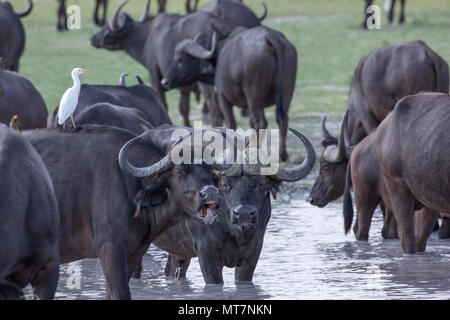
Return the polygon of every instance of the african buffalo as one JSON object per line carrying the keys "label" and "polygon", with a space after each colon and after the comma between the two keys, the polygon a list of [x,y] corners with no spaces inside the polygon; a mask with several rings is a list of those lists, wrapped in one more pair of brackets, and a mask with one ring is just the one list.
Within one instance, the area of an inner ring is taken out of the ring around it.
{"label": "african buffalo", "polygon": [[[149,17],[149,1],[142,17],[139,21],[133,20],[128,14],[120,12],[127,1],[121,4],[114,13],[106,27],[91,38],[91,44],[95,47],[110,50],[123,50],[149,70],[151,83],[166,107],[165,90],[161,83],[162,75],[164,75],[170,66],[176,44],[184,39],[193,38],[196,34],[201,33],[203,41],[209,41],[214,28],[220,32],[222,37],[226,37],[229,31],[235,27],[237,21],[239,25],[250,26],[260,25],[260,21],[249,8],[241,4],[225,0],[217,0],[211,8],[212,12],[207,12],[200,10],[187,15],[165,14],[160,14],[155,17]],[[222,119],[213,88],[206,85],[199,85],[207,103],[212,112],[217,118],[211,119],[213,126],[221,125]],[[189,127],[189,93],[197,87],[195,83],[189,87],[180,88],[180,98],[179,109],[185,125]]]}
{"label": "african buffalo", "polygon": [[59,217],[58,208],[52,181],[42,160],[28,141],[19,133],[0,123],[0,242],[0,299],[18,299],[23,296],[22,288],[31,283],[37,298],[42,299],[53,299],[58,282],[59,272]]}
{"label": "african buffalo", "polygon": [[[106,103],[97,103],[84,109],[75,116],[74,120],[77,125],[90,124],[106,125],[125,129],[137,135],[141,134],[148,130],[154,128],[151,124],[145,120],[146,118],[145,114],[138,110],[133,108],[126,108]],[[71,129],[71,123],[66,126]]]}
{"label": "african buffalo", "polygon": [[[386,189],[381,171],[376,154],[376,132],[373,132],[359,143],[353,150],[350,158],[349,169],[347,173],[347,179],[344,192],[344,208],[343,206],[345,233],[349,232],[352,223],[353,215],[353,208],[352,199],[350,193],[350,186],[353,186],[357,211],[357,220],[353,229],[357,240],[368,240],[372,217],[377,206],[380,205],[385,214],[385,222],[382,232],[383,238],[388,239],[398,238],[397,233],[397,225],[390,200],[389,194]],[[425,243],[435,226],[438,218],[438,213],[424,207],[415,213],[416,218],[415,233],[420,243]],[[422,246],[419,251],[425,251],[425,246]]]}
{"label": "african buffalo", "polygon": [[323,143],[326,147],[320,159],[319,175],[314,184],[310,194],[310,203],[319,207],[323,207],[340,197],[343,193],[345,182],[345,177],[349,156],[353,147],[357,145],[363,138],[375,130],[379,124],[395,106],[396,102],[406,95],[427,91],[432,91],[448,93],[449,87],[449,71],[448,64],[422,41],[414,41],[388,46],[377,50],[363,57],[355,71],[351,85],[350,93],[347,105],[348,118],[344,125],[348,137],[345,148],[338,149],[338,139],[333,139],[326,129],[324,122],[323,126],[325,139]]}
{"label": "african buffalo", "polygon": [[25,45],[25,32],[20,19],[27,16],[32,11],[33,5],[32,0],[28,0],[29,5],[26,11],[15,13],[12,6],[9,2],[0,2],[0,55],[3,59],[6,67],[9,70],[18,72],[19,68],[19,60],[24,51]]}
{"label": "african buffalo", "polygon": [[[95,0],[94,21],[94,23],[98,26],[104,26],[106,21],[106,17],[108,2],[108,0]],[[59,3],[57,11],[57,29],[58,31],[67,30],[67,24],[66,26],[67,17],[66,0],[58,0]],[[100,20],[99,15],[100,7],[103,6],[103,10],[102,17]]]}
{"label": "african buffalo", "polygon": [[162,128],[149,130],[141,136],[136,136],[128,131],[108,126],[84,125],[71,132],[61,132],[56,129],[47,129],[30,131],[23,133],[36,149],[46,165],[53,180],[60,213],[60,227],[61,233],[60,246],[61,264],[86,258],[100,258],[106,281],[106,297],[112,299],[127,299],[131,297],[128,282],[135,267],[147,250],[152,240],[169,226],[182,219],[187,214],[202,220],[201,212],[218,204],[218,190],[213,184],[211,167],[205,164],[193,165],[185,164],[173,165],[170,152],[173,142],[168,139],[163,139]]}
{"label": "african buffalo", "polygon": [[165,272],[166,276],[184,277],[190,262],[190,258],[198,256],[201,269],[206,284],[218,284],[223,283],[222,271],[223,267],[235,267],[235,279],[237,283],[251,282],[262,249],[265,231],[271,215],[271,206],[270,193],[275,197],[282,182],[287,181],[291,182],[300,180],[309,174],[315,164],[315,151],[308,139],[298,132],[290,129],[306,146],[306,157],[303,163],[293,168],[279,170],[277,174],[270,176],[261,175],[258,167],[237,164],[219,172],[218,185],[222,201],[216,210],[217,218],[213,223],[209,224],[188,217],[167,229],[155,239],[154,244],[160,248],[170,253]]}
{"label": "african buffalo", "polygon": [[[376,133],[376,153],[384,181],[398,225],[398,231],[404,253],[412,254],[425,248],[427,239],[417,239],[415,233],[414,210],[424,206],[432,210],[440,212],[444,216],[449,216],[450,210],[450,202],[448,196],[450,189],[448,178],[450,171],[450,166],[447,161],[450,144],[450,135],[448,129],[448,124],[450,120],[450,95],[441,93],[424,93],[408,96],[399,101],[392,112],[380,125]],[[427,219],[430,228],[435,225],[433,219]]]}
{"label": "african buffalo", "polygon": [[20,119],[23,129],[45,128],[48,112],[44,100],[38,91],[30,81],[15,72],[0,70],[0,123],[8,124],[13,116],[17,115]]}
{"label": "african buffalo", "polygon": [[[144,120],[148,121],[154,128],[162,124],[170,124],[172,123],[164,107],[153,89],[142,84],[125,87],[120,85],[116,86],[112,85],[100,85],[82,84],[77,107],[74,113],[74,117],[88,107],[97,103],[106,103],[127,108],[133,108],[142,112],[145,116]],[[57,121],[58,106],[49,114],[47,121],[47,128],[58,128]]]}
{"label": "african buffalo", "polygon": [[[259,26],[250,29],[246,29],[242,27],[236,28],[227,39],[217,57],[215,52],[217,39],[213,34],[211,49],[204,48],[195,40],[184,40],[177,45],[173,63],[161,82],[168,88],[173,88],[190,84],[194,81],[200,81],[216,85],[220,107],[229,128],[236,129],[236,123],[232,111],[232,105],[250,109],[250,124],[253,129],[267,129],[267,122],[264,115],[264,108],[276,104],[276,117],[280,130],[280,158],[287,161],[286,140],[288,121],[288,113],[295,86],[297,70],[297,52],[295,48],[282,33],[263,26]],[[216,58],[218,63],[213,63]]]}

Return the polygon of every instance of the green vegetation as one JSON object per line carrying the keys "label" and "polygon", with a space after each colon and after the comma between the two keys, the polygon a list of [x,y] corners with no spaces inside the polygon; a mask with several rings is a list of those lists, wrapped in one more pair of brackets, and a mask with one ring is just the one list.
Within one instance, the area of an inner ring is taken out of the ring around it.
{"label": "green vegetation", "polygon": [[[363,0],[265,0],[270,12],[265,24],[284,33],[296,45],[299,55],[299,65],[297,86],[290,112],[291,125],[305,131],[317,144],[320,138],[319,121],[321,115],[326,112],[331,114],[331,128],[337,130],[339,118],[346,106],[350,80],[360,58],[376,48],[398,42],[422,39],[445,59],[450,62],[450,0],[407,0],[406,23],[402,25],[388,25],[384,11],[381,30],[364,31],[359,28],[363,18]],[[41,92],[50,111],[56,106],[65,89],[71,85],[70,71],[76,66],[91,69],[90,73],[82,76],[82,82],[117,84],[120,73],[125,72],[131,75],[138,73],[148,81],[148,75],[146,69],[124,53],[96,49],[90,46],[89,38],[98,30],[92,23],[93,0],[69,0],[68,3],[80,5],[82,12],[82,30],[60,33],[56,32],[56,14],[57,0],[36,0],[34,9],[31,15],[23,19],[27,36],[26,50],[21,62],[20,73],[30,79]],[[168,94],[170,114],[175,123],[181,124],[181,118],[178,111],[178,93],[173,91]],[[131,0],[124,10],[136,18],[140,17],[146,0]],[[168,0],[168,12],[184,13],[184,0]],[[200,106],[192,98],[191,119],[200,119]],[[261,0],[244,0],[259,15],[262,11]],[[269,123],[275,127],[274,108],[267,108],[266,113]],[[14,0],[14,5],[17,11],[26,7],[27,0]],[[109,15],[123,1],[110,0]],[[248,126],[248,119],[241,119],[239,112],[235,112],[239,125]],[[379,0],[374,2],[382,8],[385,1]],[[156,12],[156,1],[152,1],[152,12]],[[135,79],[129,76],[128,83],[135,83]]]}

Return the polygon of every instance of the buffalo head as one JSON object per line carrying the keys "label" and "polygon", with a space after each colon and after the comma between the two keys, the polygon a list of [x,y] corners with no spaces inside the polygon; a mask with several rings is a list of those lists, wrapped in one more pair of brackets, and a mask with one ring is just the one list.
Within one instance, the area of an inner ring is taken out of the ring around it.
{"label": "buffalo head", "polygon": [[[125,144],[122,148],[119,154],[119,164],[122,170],[136,178],[142,179],[145,188],[137,194],[135,201],[137,209],[134,217],[140,216],[141,210],[151,206],[155,206],[170,198],[171,204],[192,216],[201,220],[207,223],[213,222],[216,218],[216,214],[215,210],[219,203],[219,192],[213,181],[212,167],[205,164],[183,164],[175,165],[171,159],[171,149],[177,145],[183,143],[185,139],[180,139],[172,145],[168,140],[160,141],[158,135],[150,130],[140,136],[134,138]],[[145,167],[135,167],[128,159],[128,154],[132,153],[131,147],[136,144],[149,142],[160,150],[162,159],[152,165]]]}
{"label": "buffalo head", "polygon": [[145,9],[141,18],[139,21],[135,21],[131,16],[125,13],[121,12],[122,8],[130,1],[128,0],[120,5],[109,19],[105,27],[97,33],[91,37],[91,45],[97,48],[104,48],[108,50],[121,50],[125,48],[125,43],[138,27],[141,24],[149,19],[151,19],[149,14],[150,4],[150,0],[148,0]]}
{"label": "buffalo head", "polygon": [[160,83],[166,88],[171,89],[190,85],[197,81],[212,84],[214,83],[214,78],[215,68],[212,60],[215,56],[217,44],[217,34],[215,31],[212,36],[210,50],[201,45],[199,41],[201,33],[197,34],[194,39],[186,39],[177,44],[175,48],[175,52],[172,63],[169,69]]}
{"label": "buffalo head", "polygon": [[326,147],[320,158],[320,164],[319,175],[316,180],[310,193],[309,200],[311,204],[321,208],[327,205],[328,203],[337,199],[343,194],[345,185],[345,179],[348,161],[345,139],[347,120],[347,112],[342,121],[339,139],[333,138],[326,129],[325,124],[326,118],[324,118],[322,124],[324,136],[324,141],[321,143]]}
{"label": "buffalo head", "polygon": [[237,236],[251,237],[258,225],[266,226],[269,220],[271,212],[270,193],[275,198],[280,186],[283,181],[292,182],[302,179],[308,175],[314,167],[315,161],[315,151],[312,145],[308,139],[296,130],[290,129],[302,142],[306,148],[306,157],[301,164],[292,168],[280,168],[277,174],[270,176],[261,175],[260,165],[235,164],[230,167],[219,172],[219,188],[228,211],[222,219],[231,226],[232,232]]}

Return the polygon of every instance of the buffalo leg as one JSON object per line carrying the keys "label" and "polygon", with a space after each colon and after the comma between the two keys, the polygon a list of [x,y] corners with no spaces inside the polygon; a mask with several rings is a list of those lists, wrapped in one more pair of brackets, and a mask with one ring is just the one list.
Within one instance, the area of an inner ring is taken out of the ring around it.
{"label": "buffalo leg", "polygon": [[37,298],[43,300],[52,300],[54,297],[58,282],[59,274],[59,265],[51,267],[46,269],[39,271],[35,279],[31,283],[32,287],[34,288],[34,292]]}
{"label": "buffalo leg", "polygon": [[362,241],[367,241],[369,237],[369,232],[373,215],[376,208],[380,200],[378,197],[373,197],[370,191],[368,194],[361,195],[358,188],[354,184],[354,189],[355,199],[357,210],[357,226],[355,234],[356,239]]}
{"label": "buffalo leg", "polygon": [[220,109],[221,110],[228,128],[235,130],[236,128],[236,122],[233,114],[232,105],[226,98],[224,95],[219,92],[218,94],[218,98]]}
{"label": "buffalo leg", "polygon": [[155,73],[151,73],[150,76],[150,81],[153,89],[157,91],[158,96],[160,99],[166,110],[167,111],[168,111],[168,107],[165,94],[165,89],[162,87],[161,82],[161,77],[158,77]]}
{"label": "buffalo leg", "polygon": [[112,248],[110,245],[108,248],[104,249],[100,256],[100,259],[106,282],[106,299],[121,300],[131,300],[131,295],[128,283],[126,256],[125,252]]}
{"label": "buffalo leg", "polygon": [[259,260],[259,257],[262,249],[263,243],[263,239],[257,243],[256,247],[251,250],[251,255],[244,260],[241,265],[235,268],[235,282],[238,284],[246,283],[248,284],[252,284],[253,274],[254,276],[254,271]]}
{"label": "buffalo leg", "polygon": [[57,30],[60,31],[67,29],[67,23],[66,25],[67,17],[66,8],[65,4],[65,0],[59,0],[59,4],[57,12],[58,19],[57,22]]}
{"label": "buffalo leg", "polygon": [[95,3],[96,1],[94,12],[94,23],[98,26],[100,26],[100,22],[98,17],[99,15],[99,8],[102,1],[103,0],[96,0]]}
{"label": "buffalo leg", "polygon": [[441,225],[439,229],[438,236],[439,239],[446,239],[450,238],[450,219],[445,217],[444,217],[442,221]]}
{"label": "buffalo leg", "polygon": [[143,272],[142,259],[143,258],[141,258],[137,265],[134,269],[132,275],[132,277],[136,279],[140,279]]}
{"label": "buffalo leg", "polygon": [[183,121],[185,126],[190,127],[189,115],[190,103],[190,91],[186,90],[180,90],[180,95],[179,110],[183,118]]}
{"label": "buffalo leg", "polygon": [[287,151],[286,148],[286,141],[288,126],[288,114],[282,111],[278,112],[277,110],[276,115],[276,119],[279,127],[280,133],[280,146],[279,151],[281,160],[283,161],[287,161],[288,157]]}
{"label": "buffalo leg", "polygon": [[392,211],[393,210],[387,209],[386,212],[384,220],[384,224],[382,230],[382,237],[385,239],[398,239],[397,228],[397,223],[394,215]]}
{"label": "buffalo leg", "polygon": [[401,0],[401,11],[399,21],[400,24],[403,24],[405,20],[404,9],[405,11],[405,4],[406,0]]}
{"label": "buffalo leg", "polygon": [[213,86],[200,83],[198,85],[202,95],[204,97],[207,108],[211,122],[212,127],[220,127],[223,123],[223,119],[221,109],[220,109],[216,93]]}
{"label": "buffalo leg", "polygon": [[415,231],[417,242],[417,252],[424,252],[426,248],[427,241],[434,228],[439,216],[439,212],[431,210],[425,207],[415,213],[415,225],[416,231]]}
{"label": "buffalo leg", "polygon": [[415,222],[414,211],[415,199],[411,193],[403,183],[390,180],[386,182],[386,187],[390,195],[392,207],[398,226],[398,233],[402,246],[403,252],[407,254],[414,254],[417,250],[415,232]]}
{"label": "buffalo leg", "polygon": [[159,13],[163,13],[166,12],[166,0],[158,0],[159,6]]}
{"label": "buffalo leg", "polygon": [[372,5],[373,1],[374,0],[366,0],[365,3],[366,1],[364,8],[364,18],[365,16],[363,23],[362,22],[362,27],[363,29],[367,29],[367,19],[369,18],[369,14],[367,12],[367,8]]}
{"label": "buffalo leg", "polygon": [[165,272],[164,271],[166,277],[172,277],[178,279],[182,279],[186,278],[186,274],[191,260],[190,258],[184,258],[180,259],[171,254],[169,254],[168,258],[166,263]]}
{"label": "buffalo leg", "polygon": [[24,296],[24,294],[22,290],[19,286],[12,282],[5,280],[0,280],[0,300],[17,300]]}
{"label": "buffalo leg", "polygon": [[389,8],[388,19],[389,23],[392,24],[394,19],[394,14],[395,4],[396,0],[391,0],[391,7]]}
{"label": "buffalo leg", "polygon": [[223,276],[222,274],[223,266],[220,261],[220,258],[215,254],[211,248],[199,246],[198,250],[198,254],[199,264],[206,284],[223,284]]}

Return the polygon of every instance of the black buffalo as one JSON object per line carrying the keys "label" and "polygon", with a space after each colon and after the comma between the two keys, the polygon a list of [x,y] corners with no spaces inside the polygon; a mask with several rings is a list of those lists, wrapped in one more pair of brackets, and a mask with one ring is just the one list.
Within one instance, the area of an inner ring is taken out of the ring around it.
{"label": "black buffalo", "polygon": [[[447,160],[450,147],[450,137],[448,126],[450,119],[450,95],[441,93],[424,93],[405,97],[399,101],[391,114],[381,123],[376,132],[376,153],[384,181],[398,225],[398,231],[404,253],[411,254],[425,249],[426,239],[416,238],[415,231],[414,210],[423,206],[448,217],[450,212],[449,192],[450,188],[448,177],[450,173],[450,165]],[[429,229],[435,225],[432,219],[428,219]]]}
{"label": "black buffalo", "polygon": [[48,112],[44,100],[38,91],[30,81],[16,73],[15,72],[0,70],[0,123],[8,124],[13,116],[17,115],[19,118],[23,129],[45,128],[47,119]]}
{"label": "black buffalo", "polygon": [[286,137],[288,126],[288,112],[295,87],[297,70],[297,52],[295,48],[282,33],[263,26],[259,26],[249,29],[241,27],[235,29],[225,42],[220,52],[216,54],[216,40],[214,35],[212,39],[211,49],[204,48],[194,40],[185,40],[177,45],[173,63],[163,79],[163,83],[166,87],[171,88],[187,85],[195,81],[200,81],[216,85],[220,107],[229,128],[236,129],[236,123],[232,110],[233,105],[249,109],[251,127],[256,130],[268,128],[264,113],[264,108],[276,104],[276,119],[280,129],[280,156],[282,160],[287,160]]}
{"label": "black buffalo", "polygon": [[375,131],[380,122],[393,110],[396,102],[405,96],[423,91],[432,91],[448,93],[449,87],[449,71],[448,64],[422,41],[414,41],[389,46],[376,50],[362,58],[355,71],[351,85],[347,107],[348,117],[341,127],[341,131],[345,131],[347,136],[346,142],[339,143],[343,148],[338,148],[338,140],[330,135],[323,124],[325,139],[323,143],[326,147],[320,159],[320,166],[319,175],[314,184],[310,194],[310,203],[319,207],[323,207],[343,194],[346,173],[349,156],[353,147],[357,145],[364,137]]}
{"label": "black buffalo", "polygon": [[31,283],[37,298],[42,299],[53,299],[58,282],[59,272],[59,216],[57,203],[52,182],[45,166],[38,154],[26,139],[20,134],[4,125],[0,124],[0,237],[1,244],[0,249],[0,299],[18,299],[23,295],[22,288]]}
{"label": "black buffalo", "polygon": [[8,2],[0,2],[0,55],[3,59],[7,69],[18,72],[19,68],[19,60],[24,51],[25,45],[25,32],[22,23],[20,19],[27,16],[32,11],[33,5],[32,1],[28,0],[29,6],[24,12],[14,12],[12,5]]}
{"label": "black buffalo", "polygon": [[[187,15],[167,14],[160,14],[155,17],[149,17],[149,1],[141,19],[137,21],[121,11],[127,1],[119,6],[105,27],[91,38],[91,44],[95,47],[110,50],[123,50],[148,69],[152,86],[157,92],[167,109],[165,95],[165,89],[161,83],[162,76],[166,73],[170,66],[176,44],[184,39],[193,38],[200,32],[204,42],[209,41],[214,27],[225,38],[234,27],[233,23],[250,27],[261,24],[259,20],[250,9],[242,4],[225,0],[215,1],[208,12],[200,10]],[[218,119],[211,119],[214,126],[220,125],[222,120],[212,87],[200,84],[200,89],[205,97],[209,108],[213,110],[215,115],[219,114]],[[198,86],[194,84],[188,87],[180,88],[181,93],[179,107],[185,125],[189,126],[189,100],[190,92]]]}
{"label": "black buffalo", "polygon": [[[170,124],[172,123],[167,112],[153,89],[142,84],[125,87],[120,85],[116,86],[112,85],[100,85],[82,84],[77,107],[74,113],[74,117],[88,107],[97,103],[106,103],[127,108],[131,108],[139,110],[145,116],[144,120],[148,121],[154,128],[162,124]],[[47,128],[57,128],[57,118],[58,106],[49,114],[47,121]]]}
{"label": "black buffalo", "polygon": [[[139,110],[132,108],[126,108],[109,104],[110,103],[98,103],[86,108],[74,117],[74,121],[76,125],[91,124],[105,125],[125,129],[137,135],[141,134],[154,127],[146,120],[146,116]],[[70,128],[72,124],[68,124],[67,127]]]}
{"label": "black buffalo", "polygon": [[216,210],[217,220],[209,224],[188,217],[169,228],[155,239],[154,244],[170,253],[165,272],[166,276],[179,277],[184,277],[192,257],[198,257],[204,279],[207,284],[218,284],[223,283],[222,270],[225,266],[235,268],[235,279],[236,283],[251,282],[262,249],[265,231],[271,215],[271,204],[270,193],[275,197],[283,180],[291,182],[302,179],[309,174],[315,164],[315,151],[308,139],[298,132],[291,129],[306,147],[306,157],[303,163],[293,168],[287,169],[280,169],[277,174],[270,176],[262,176],[258,167],[236,164],[225,170],[220,171],[217,184],[222,198],[220,205]]}
{"label": "black buffalo", "polygon": [[187,214],[202,219],[198,214],[211,204],[218,205],[218,192],[212,181],[211,167],[205,164],[193,165],[184,164],[176,165],[172,163],[170,153],[173,143],[170,139],[164,139],[160,129],[153,129],[140,136],[136,136],[128,131],[108,126],[87,125],[70,132],[61,132],[55,129],[34,130],[23,133],[36,149],[46,165],[53,180],[60,213],[60,227],[61,233],[60,246],[61,264],[86,258],[100,258],[106,281],[106,297],[110,299],[127,299],[131,297],[128,282],[135,267],[139,262],[153,239],[167,227],[175,223]]}

